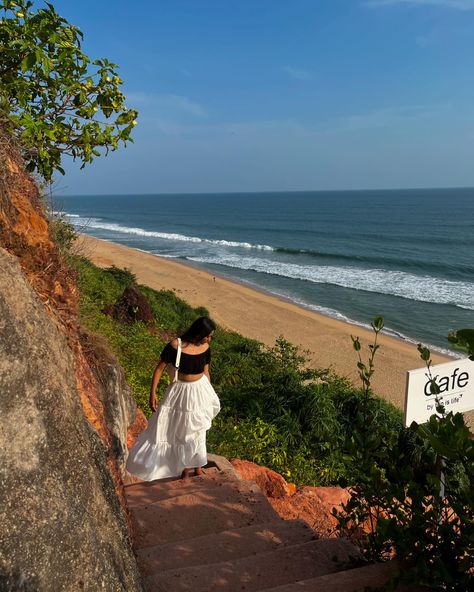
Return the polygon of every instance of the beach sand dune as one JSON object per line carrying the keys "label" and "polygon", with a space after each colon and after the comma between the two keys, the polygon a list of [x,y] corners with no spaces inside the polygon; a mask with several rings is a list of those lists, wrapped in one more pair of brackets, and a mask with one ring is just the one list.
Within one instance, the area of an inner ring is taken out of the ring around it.
{"label": "beach sand dune", "polygon": [[[331,368],[339,374],[346,376],[356,384],[360,384],[356,369],[357,356],[352,346],[351,335],[359,336],[363,348],[364,360],[368,354],[368,344],[372,343],[374,333],[362,327],[336,320],[303,308],[278,298],[196,268],[124,246],[82,235],[81,251],[94,263],[103,267],[115,266],[129,269],[136,275],[138,282],[156,289],[172,290],[181,298],[193,306],[203,306],[208,309],[211,317],[220,325],[271,346],[280,335],[308,351],[311,365],[321,368]],[[405,401],[406,371],[423,366],[415,345],[387,335],[381,335],[379,341],[381,347],[377,353],[373,383],[374,392],[403,410]],[[438,354],[432,353],[433,363],[441,363],[453,359]],[[471,416],[469,423],[473,425]]]}

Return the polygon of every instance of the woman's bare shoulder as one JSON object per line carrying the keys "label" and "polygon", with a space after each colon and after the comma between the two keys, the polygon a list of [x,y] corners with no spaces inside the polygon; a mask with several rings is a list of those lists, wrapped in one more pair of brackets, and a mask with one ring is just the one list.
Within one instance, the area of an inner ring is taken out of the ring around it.
{"label": "woman's bare shoulder", "polygon": [[175,349],[177,349],[178,345],[178,339],[176,338],[172,340],[169,342],[169,346],[170,345]]}

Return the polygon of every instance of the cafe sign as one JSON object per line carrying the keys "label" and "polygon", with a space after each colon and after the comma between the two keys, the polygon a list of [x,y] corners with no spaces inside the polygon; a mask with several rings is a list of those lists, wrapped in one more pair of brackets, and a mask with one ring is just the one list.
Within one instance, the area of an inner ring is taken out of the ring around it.
{"label": "cafe sign", "polygon": [[[474,362],[468,358],[431,366],[431,378],[426,367],[407,372],[407,381],[405,411],[405,425],[408,426],[414,421],[421,424],[427,421],[434,414],[439,415],[436,410],[436,398],[444,407],[446,412],[464,412],[474,409]],[[436,382],[439,389],[439,394],[431,394],[432,379]]]}

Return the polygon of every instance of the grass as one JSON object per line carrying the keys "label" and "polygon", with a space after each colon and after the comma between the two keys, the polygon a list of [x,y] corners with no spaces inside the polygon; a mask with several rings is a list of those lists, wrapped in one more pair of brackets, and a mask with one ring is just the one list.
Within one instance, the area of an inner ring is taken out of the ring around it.
{"label": "grass", "polygon": [[[247,459],[272,468],[298,484],[326,485],[335,484],[341,479],[352,479],[357,477],[357,467],[350,464],[346,451],[351,440],[353,423],[360,421],[362,393],[345,379],[325,369],[309,369],[304,353],[281,337],[272,349],[236,333],[217,328],[212,344],[211,374],[214,386],[221,400],[222,409],[208,436],[209,450],[228,457]],[[148,403],[151,377],[165,343],[185,329],[196,317],[209,314],[205,308],[193,308],[170,291],[157,291],[145,286],[137,286],[147,300],[154,316],[157,332],[153,333],[141,322],[123,324],[104,312],[116,303],[127,286],[137,281],[129,271],[116,268],[100,269],[84,258],[71,257],[70,264],[76,272],[80,293],[80,321],[88,329],[103,336],[119,360],[139,406],[146,415],[151,415]],[[370,404],[375,423],[397,434],[402,428],[401,412],[379,399],[372,399]],[[164,379],[158,389],[158,396],[162,397],[168,382]]]}

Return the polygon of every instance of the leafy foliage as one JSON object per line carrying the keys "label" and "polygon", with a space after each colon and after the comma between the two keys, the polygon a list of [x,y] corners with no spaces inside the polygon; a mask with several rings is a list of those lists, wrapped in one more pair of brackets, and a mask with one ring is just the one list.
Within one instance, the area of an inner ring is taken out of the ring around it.
{"label": "leafy foliage", "polygon": [[[372,429],[376,432],[383,428],[394,438],[401,429],[401,414],[390,405],[373,397],[365,402],[362,391],[356,389],[345,379],[327,370],[308,369],[306,359],[296,347],[282,338],[278,339],[273,348],[264,348],[258,343],[234,334],[217,331],[213,349],[215,358],[220,360],[213,370],[213,380],[219,392],[223,406],[222,414],[228,417],[235,426],[250,419],[255,423],[260,420],[276,428],[275,438],[286,455],[286,466],[267,465],[288,476],[288,470],[296,482],[310,484],[335,484],[340,478],[352,482],[360,473],[357,459],[352,459],[348,453],[352,446],[354,421],[364,424],[363,406],[373,419]],[[234,444],[238,446],[238,441],[233,439]],[[223,440],[229,437],[223,433]]]}
{"label": "leafy foliage", "polygon": [[[354,444],[351,456],[357,460],[363,470],[352,489],[352,496],[342,512],[334,512],[338,518],[340,533],[354,536],[361,546],[363,552],[371,560],[389,559],[394,555],[403,562],[404,568],[397,579],[402,582],[426,587],[430,590],[460,592],[473,588],[474,579],[474,444],[461,414],[445,413],[439,405],[440,417],[434,415],[426,424],[418,425],[414,422],[409,428],[401,430],[396,438],[379,430],[373,434],[371,414],[367,418],[368,426],[355,423]],[[361,376],[366,394],[370,386],[370,368],[374,368],[372,354],[366,366],[359,357]],[[430,375],[431,362],[429,349],[420,345],[418,349]],[[431,393],[436,394],[439,390],[433,380]],[[377,337],[378,325],[374,329]]]}
{"label": "leafy foliage", "polygon": [[81,49],[83,35],[80,30],[58,15],[51,3],[35,11],[31,0],[0,0],[0,56],[0,123],[7,127],[20,142],[28,171],[37,171],[48,181],[55,171],[64,172],[61,166],[62,155],[68,155],[80,159],[83,166],[101,154],[100,149],[114,150],[121,144],[131,140],[130,134],[136,123],[137,111],[125,107],[125,98],[119,87],[123,82],[117,74],[117,66],[106,59],[91,60]]}
{"label": "leafy foliage", "polygon": [[454,332],[451,332],[448,336],[448,340],[459,348],[468,352],[470,360],[474,361],[474,329],[462,329]]}
{"label": "leafy foliage", "polygon": [[198,316],[208,316],[208,311],[202,307],[192,308],[171,291],[157,291],[145,286],[140,286],[140,290],[148,300],[156,321],[157,327],[165,333],[170,332],[176,334],[182,333]]}
{"label": "leafy foliage", "polygon": [[209,444],[218,454],[232,458],[252,459],[252,461],[264,466],[271,467],[287,477],[291,476],[288,466],[287,453],[277,427],[259,418],[253,419],[247,419],[237,422],[226,416],[218,416],[214,428],[210,433]]}
{"label": "leafy foliage", "polygon": [[52,239],[57,245],[60,251],[65,254],[69,253],[73,244],[77,238],[77,234],[72,224],[67,221],[64,216],[58,215],[53,215],[49,222],[49,228]]}
{"label": "leafy foliage", "polygon": [[[264,464],[297,483],[312,484],[333,484],[344,478],[351,481],[359,474],[359,468],[346,452],[352,441],[353,421],[363,423],[362,412],[364,401],[361,391],[352,387],[348,381],[329,371],[308,368],[305,354],[281,337],[273,347],[267,348],[260,343],[220,328],[214,334],[211,370],[213,383],[221,399],[222,409],[209,435],[209,450],[231,457],[238,457]],[[138,286],[150,304],[160,336],[152,336],[143,324],[122,325],[102,312],[117,301],[126,287],[136,279],[128,271],[115,268],[99,270],[86,259],[72,259],[77,272],[81,296],[81,320],[89,329],[104,334],[120,360],[140,406],[149,416],[148,397],[151,375],[165,341],[184,330],[196,317],[208,314],[204,308],[192,308],[170,291],[156,291],[144,286]],[[383,401],[373,398],[367,406],[373,416],[374,431],[386,424],[388,432],[397,434],[401,427],[401,414]]]}

